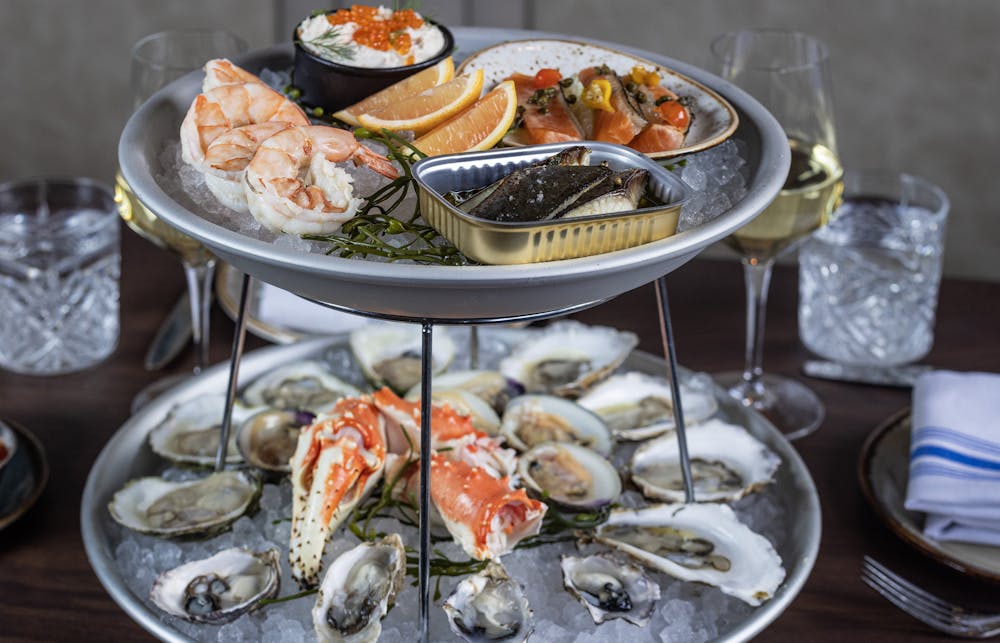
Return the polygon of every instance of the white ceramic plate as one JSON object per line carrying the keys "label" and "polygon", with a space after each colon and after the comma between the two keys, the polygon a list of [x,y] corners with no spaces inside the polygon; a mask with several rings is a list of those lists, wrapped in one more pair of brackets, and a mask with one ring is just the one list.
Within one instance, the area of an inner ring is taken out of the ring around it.
{"label": "white ceramic plate", "polygon": [[650,70],[656,69],[661,75],[661,84],[682,97],[689,97],[693,101],[689,107],[693,117],[683,148],[648,154],[651,158],[657,159],[674,157],[706,149],[724,141],[735,132],[739,119],[733,107],[716,92],[688,77],[649,60],[600,45],[561,39],[530,39],[506,42],[477,51],[466,58],[456,71],[456,75],[467,69],[482,68],[484,72],[484,88],[488,90],[515,72],[532,75],[542,68],[558,68],[565,77],[587,67],[605,64],[620,74],[625,74],[638,65]]}

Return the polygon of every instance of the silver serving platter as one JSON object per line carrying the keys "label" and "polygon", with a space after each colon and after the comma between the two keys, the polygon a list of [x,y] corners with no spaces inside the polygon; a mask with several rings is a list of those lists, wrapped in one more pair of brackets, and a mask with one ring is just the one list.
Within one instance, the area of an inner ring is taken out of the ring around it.
{"label": "silver serving platter", "polygon": [[[164,220],[202,242],[223,260],[261,280],[335,307],[394,318],[460,322],[528,317],[597,303],[655,280],[684,264],[707,246],[731,233],[762,211],[779,192],[791,162],[786,137],[777,121],[755,100],[736,87],[693,66],[653,53],[593,40],[630,52],[681,72],[723,95],[737,110],[741,124],[734,136],[747,144],[749,177],[746,196],[726,213],[704,225],[665,239],[625,250],[571,260],[509,266],[433,266],[352,260],[295,250],[259,240],[211,222],[186,205],[192,200],[184,194],[169,193],[157,176],[163,173],[160,157],[166,144],[177,141],[180,122],[200,88],[202,72],[193,72],[157,92],[128,121],[119,143],[119,161],[123,175],[141,201]],[[511,39],[557,38],[561,35],[513,29],[454,28],[458,50],[455,55],[457,61],[480,49]],[[292,45],[259,50],[236,60],[252,70],[290,68],[292,60]]]}
{"label": "silver serving platter", "polygon": [[[188,640],[186,636],[162,621],[160,616],[128,588],[114,560],[118,526],[112,522],[107,507],[114,493],[129,480],[161,470],[163,463],[147,446],[147,434],[175,404],[198,395],[226,391],[229,364],[218,364],[167,392],[131,418],[113,435],[92,466],[82,497],[81,510],[81,531],[88,559],[99,579],[114,601],[139,625],[161,640],[180,643]],[[773,425],[759,414],[747,409],[718,389],[716,393],[722,418],[745,426],[783,459],[772,490],[784,508],[789,532],[778,550],[787,572],[785,581],[770,601],[752,611],[744,621],[734,623],[716,639],[725,642],[745,641],[756,635],[777,618],[795,598],[808,578],[817,556],[821,533],[821,519],[818,495],[810,474],[797,452]],[[321,354],[327,347],[347,342],[345,335],[262,349],[245,355],[241,363],[241,383],[245,383],[281,365]],[[659,374],[664,373],[664,360],[636,350],[625,364],[626,368]],[[524,332],[500,328],[486,328],[481,335]]]}

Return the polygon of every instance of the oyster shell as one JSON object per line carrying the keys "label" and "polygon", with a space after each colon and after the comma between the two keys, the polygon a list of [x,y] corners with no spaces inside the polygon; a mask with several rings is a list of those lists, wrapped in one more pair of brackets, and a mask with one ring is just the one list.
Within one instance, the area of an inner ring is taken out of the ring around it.
{"label": "oyster shell", "polygon": [[[510,399],[524,393],[524,388],[517,382],[508,378],[498,371],[472,369],[468,370],[449,371],[435,376],[433,380],[433,390],[444,389],[459,389],[467,391],[487,402],[497,414],[502,413]],[[414,399],[420,396],[419,384],[407,393],[407,399]]]}
{"label": "oyster shell", "polygon": [[621,560],[607,552],[586,557],[561,556],[561,564],[564,585],[569,592],[586,607],[596,624],[619,617],[642,628],[649,622],[656,603],[660,597],[660,586],[638,566]]}
{"label": "oyster shell", "polygon": [[[350,332],[350,347],[365,377],[376,387],[387,386],[402,395],[420,382],[421,374],[422,332],[420,325],[389,322],[380,324],[369,324]],[[456,352],[455,344],[448,333],[439,327],[433,338],[431,367],[434,374],[444,371],[452,361]]]}
{"label": "oyster shell", "polygon": [[639,341],[634,333],[603,326],[590,326],[571,320],[564,320],[555,323],[516,346],[512,353],[500,362],[499,369],[502,374],[521,383],[529,393],[547,393],[564,396],[576,396],[608,375],[623,362]]}
{"label": "oyster shell", "polygon": [[[686,434],[696,501],[734,501],[772,482],[781,460],[774,452],[741,427],[715,419],[687,428]],[[671,433],[643,444],[634,452],[629,466],[632,479],[646,497],[671,502],[683,502],[685,498],[678,445],[675,433]]]}
{"label": "oyster shell", "polygon": [[258,412],[245,420],[239,427],[236,437],[237,448],[247,464],[267,472],[287,473],[291,471],[290,460],[296,449],[300,428],[309,425],[315,420],[315,415],[307,411],[295,411],[271,409]]}
{"label": "oyster shell", "polygon": [[534,447],[522,455],[518,462],[518,473],[523,484],[541,497],[550,499],[562,507],[571,510],[593,510],[609,505],[619,497],[622,487],[618,472],[610,462],[595,452],[572,443],[544,443]]}
{"label": "oyster shell", "polygon": [[282,410],[305,410],[317,414],[328,410],[341,398],[361,395],[357,388],[333,375],[327,367],[319,361],[310,360],[291,364],[277,369],[260,377],[248,386],[243,393],[243,398],[247,404],[254,406],[267,406]]}
{"label": "oyster shell", "polygon": [[604,456],[610,454],[613,445],[610,431],[598,416],[572,401],[549,395],[522,395],[511,400],[502,417],[500,433],[509,444],[520,451],[526,451],[534,446],[547,442],[570,442],[586,447]]}
{"label": "oyster shell", "polygon": [[[148,437],[150,446],[155,453],[174,462],[192,464],[200,466],[211,466],[215,464],[225,407],[226,396],[222,394],[206,394],[181,402],[171,409],[164,420],[151,430]],[[236,446],[234,429],[230,434],[226,458],[226,464],[239,464],[242,458]],[[231,425],[235,427],[258,409],[251,409],[239,404],[233,406]]]}
{"label": "oyster shell", "polygon": [[339,556],[330,566],[324,576],[312,614],[315,631],[319,642],[365,643],[377,640],[381,632],[381,622],[402,586],[405,577],[406,557],[402,541],[398,534],[391,534],[378,541],[363,543]]}
{"label": "oyster shell", "polygon": [[180,482],[171,482],[159,477],[148,477],[132,480],[114,495],[109,505],[112,518],[124,526],[138,532],[161,536],[177,536],[215,533],[222,530],[248,511],[255,503],[261,491],[261,480],[248,471],[221,471],[198,479]]}
{"label": "oyster shell", "polygon": [[[461,415],[469,416],[474,428],[491,436],[498,435],[501,421],[500,417],[486,401],[467,390],[459,388],[441,388],[435,385],[432,390],[432,399],[435,404],[448,405]],[[406,399],[412,401],[418,401],[420,397],[420,386],[418,385],[407,394]]]}
{"label": "oyster shell", "polygon": [[[594,412],[603,419],[616,437],[623,440],[643,440],[661,435],[675,427],[671,388],[667,379],[636,372],[613,375],[593,388],[577,400],[580,405]],[[704,421],[717,411],[718,406],[710,381],[700,376],[681,382],[681,394],[685,425],[689,426]]]}
{"label": "oyster shell", "polygon": [[680,505],[657,505],[644,508],[612,511],[607,522],[597,529],[594,539],[627,554],[645,566],[661,571],[681,580],[706,583],[751,605],[758,605],[771,598],[784,579],[785,573],[780,558],[769,541],[740,522],[730,507],[720,504],[691,503]]}
{"label": "oyster shell", "polygon": [[279,553],[276,548],[257,553],[239,548],[229,548],[205,559],[189,562],[161,574],[156,578],[150,592],[150,600],[166,613],[197,623],[222,624],[233,620],[256,607],[260,600],[276,596],[280,587]]}
{"label": "oyster shell", "polygon": [[491,561],[483,571],[468,577],[458,584],[443,605],[453,632],[464,640],[473,643],[496,641],[524,642],[532,633],[531,610],[520,585],[512,579],[500,563]]}

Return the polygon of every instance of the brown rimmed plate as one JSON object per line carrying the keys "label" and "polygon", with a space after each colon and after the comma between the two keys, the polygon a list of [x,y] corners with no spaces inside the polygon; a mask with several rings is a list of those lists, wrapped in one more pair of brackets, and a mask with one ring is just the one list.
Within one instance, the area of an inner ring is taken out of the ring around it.
{"label": "brown rimmed plate", "polygon": [[925,537],[922,531],[924,514],[907,511],[903,506],[908,479],[911,421],[910,408],[898,412],[876,428],[865,441],[858,460],[858,480],[864,495],[877,514],[890,529],[905,542],[929,557],[962,573],[991,582],[1000,583],[1000,547],[954,542],[942,542]]}
{"label": "brown rimmed plate", "polygon": [[[514,73],[533,75],[542,68],[557,68],[567,77],[587,67],[606,65],[619,74],[628,74],[635,65],[658,71],[661,76],[661,84],[678,95],[688,99],[693,117],[683,147],[646,154],[653,159],[671,158],[710,148],[723,142],[735,132],[739,121],[735,110],[726,99],[700,82],[667,67],[636,55],[598,44],[565,39],[538,38],[503,42],[480,50],[468,56],[456,70],[457,75],[468,69],[482,68],[484,72],[484,89],[488,90]],[[506,137],[503,141],[508,144],[518,144],[517,138]]]}
{"label": "brown rimmed plate", "polygon": [[49,475],[49,468],[44,448],[38,439],[29,431],[20,425],[9,420],[0,419],[0,423],[4,424],[13,431],[17,440],[16,452],[0,471],[0,530],[4,529],[24,515],[37,501],[46,486]]}

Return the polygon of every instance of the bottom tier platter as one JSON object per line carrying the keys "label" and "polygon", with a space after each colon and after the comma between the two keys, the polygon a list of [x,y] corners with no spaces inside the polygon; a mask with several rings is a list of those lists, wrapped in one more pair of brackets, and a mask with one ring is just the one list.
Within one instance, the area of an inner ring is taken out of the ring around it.
{"label": "bottom tier platter", "polygon": [[[715,389],[719,418],[745,427],[783,460],[772,485],[733,504],[739,519],[767,538],[781,557],[787,575],[772,599],[755,608],[706,585],[678,581],[663,574],[653,574],[662,594],[650,625],[640,629],[619,619],[595,625],[584,608],[563,589],[558,554],[576,554],[574,543],[567,542],[511,552],[502,559],[510,574],[522,584],[534,612],[534,633],[530,641],[616,640],[626,636],[631,641],[740,641],[749,639],[773,621],[794,599],[811,571],[819,547],[820,519],[818,499],[811,477],[797,453],[768,421],[727,398],[721,390]],[[257,514],[237,520],[232,529],[207,541],[175,541],[137,534],[113,522],[107,508],[112,496],[130,479],[162,473],[172,467],[149,449],[147,435],[177,403],[205,393],[224,393],[227,379],[227,365],[219,365],[175,388],[138,413],[119,429],[93,464],[82,499],[81,516],[84,544],[92,566],[112,598],[143,628],[165,641],[209,640],[279,640],[277,633],[312,641],[314,636],[310,613],[314,596],[269,605],[224,626],[196,625],[163,614],[146,598],[155,574],[234,545],[261,549],[270,546],[280,549],[283,569],[282,597],[298,591],[290,579],[287,560],[290,507],[290,483],[265,483]],[[282,365],[313,357],[324,360],[348,380],[361,381],[344,336],[258,350],[243,357],[240,380],[242,385]],[[409,578],[384,622],[382,641],[416,641],[418,593]],[[488,367],[529,331],[486,327],[480,331],[481,357]],[[460,578],[442,576],[432,609],[431,640],[455,641],[440,606]],[[664,360],[635,351],[621,368],[661,375]],[[328,558],[356,544],[357,538],[340,530],[326,550]],[[407,542],[416,543],[415,529],[397,526],[386,518],[378,529],[400,531]],[[447,329],[462,346],[467,329]],[[630,504],[638,502],[638,493],[632,493]],[[452,368],[463,368],[461,356]]]}

